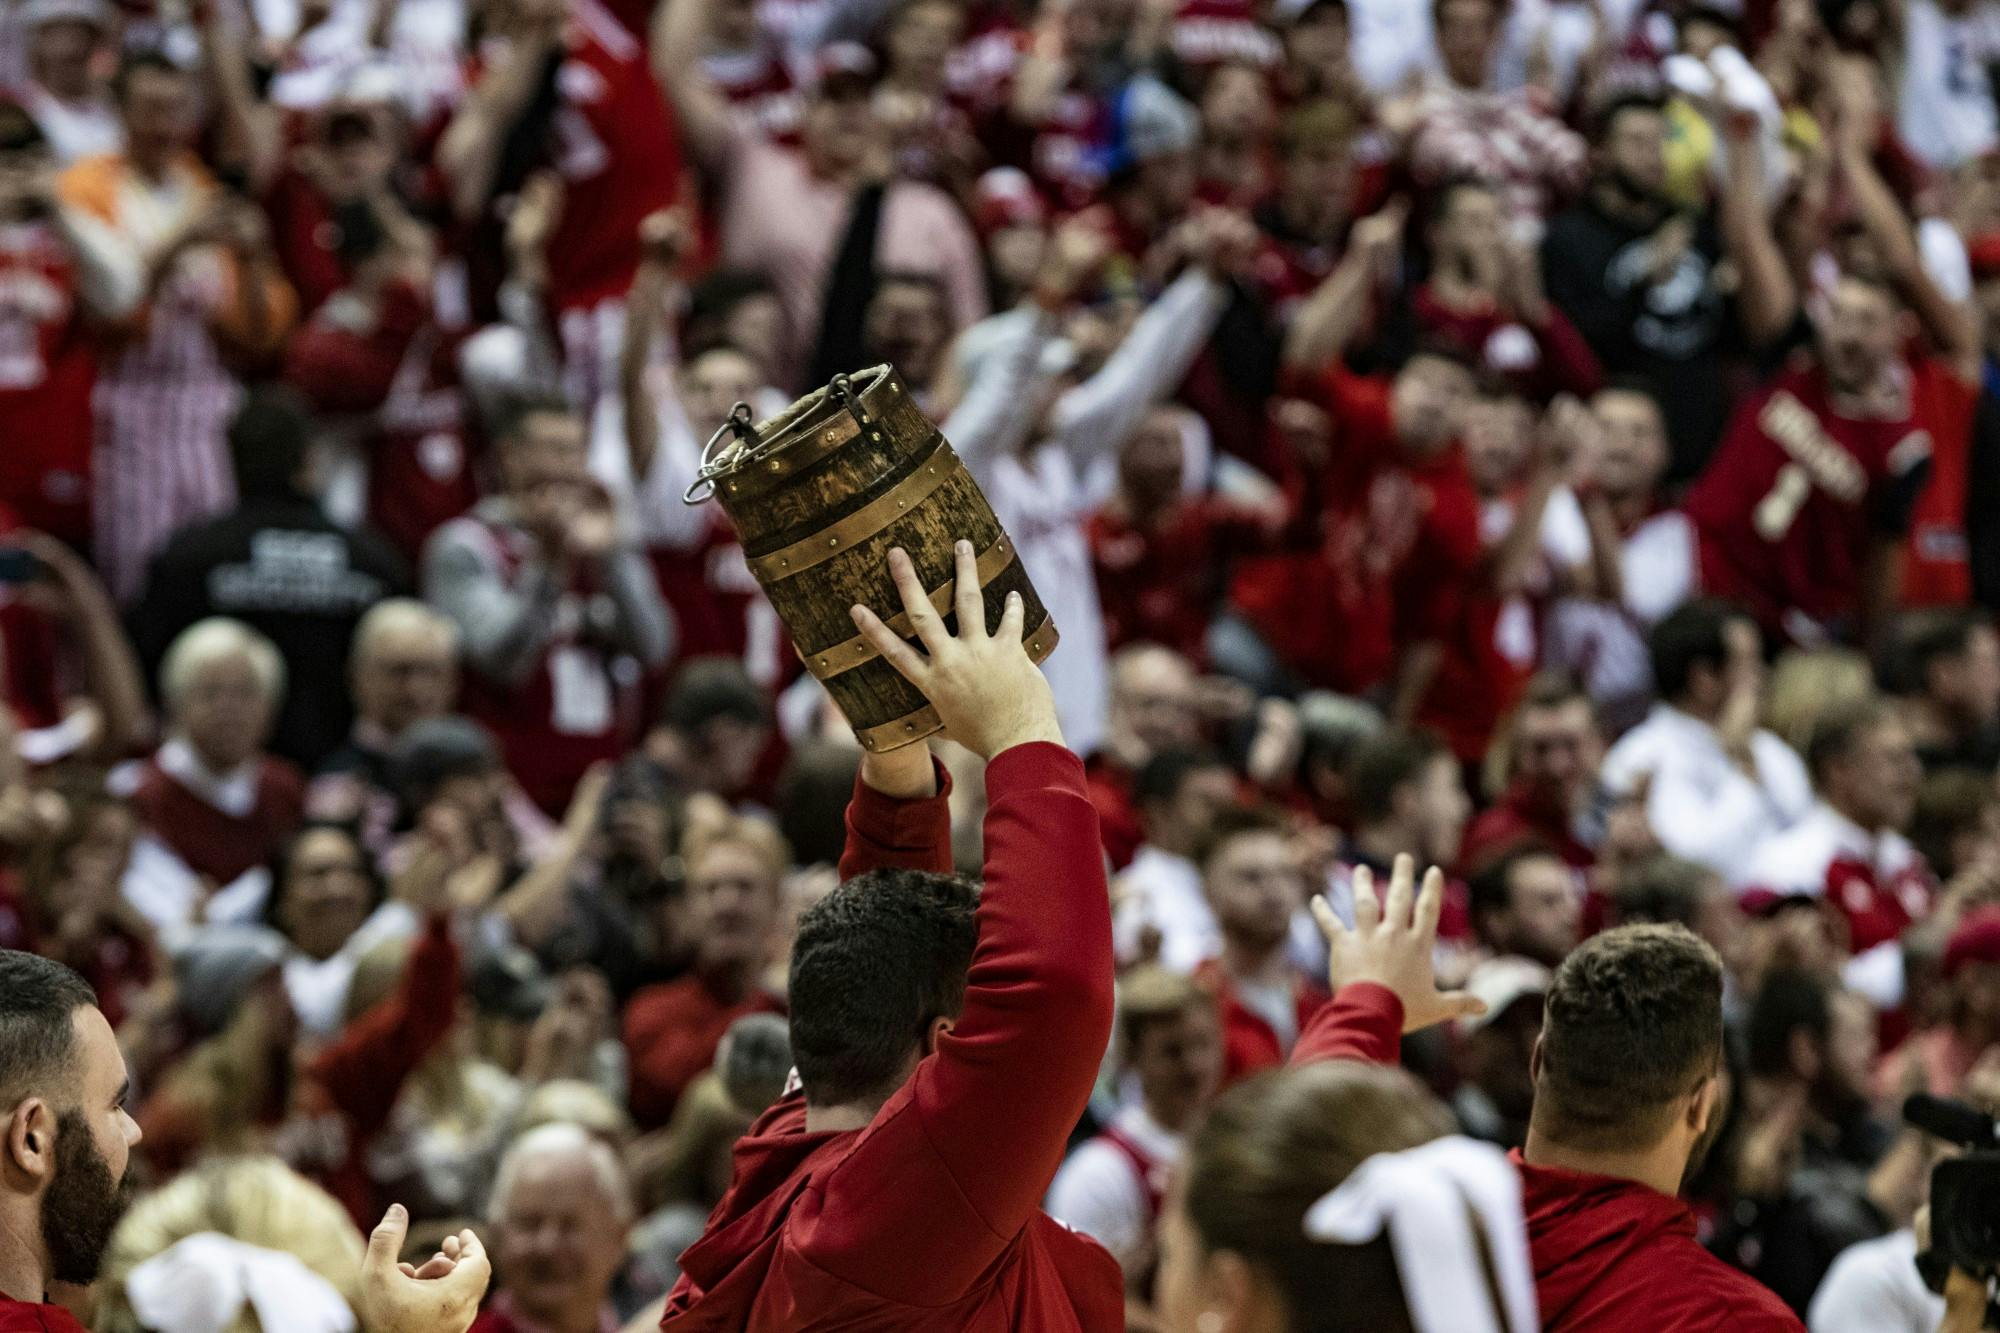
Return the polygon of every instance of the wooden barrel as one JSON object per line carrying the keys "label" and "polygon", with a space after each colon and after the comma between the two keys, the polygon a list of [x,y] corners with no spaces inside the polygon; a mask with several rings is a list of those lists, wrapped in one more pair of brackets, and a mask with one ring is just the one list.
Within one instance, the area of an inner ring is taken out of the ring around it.
{"label": "wooden barrel", "polygon": [[889,549],[902,546],[948,627],[954,630],[955,540],[972,541],[990,625],[997,625],[1009,591],[1024,597],[1027,651],[1039,663],[1056,647],[1058,632],[983,493],[938,427],[918,409],[892,367],[877,366],[816,390],[767,422],[752,424],[743,405],[705,453],[702,478],[688,494],[695,503],[708,486],[734,522],[751,570],[786,626],[806,666],[834,697],[866,749],[882,752],[921,740],[942,728],[936,710],[857,632],[849,608],[862,603],[916,645],[886,563]]}

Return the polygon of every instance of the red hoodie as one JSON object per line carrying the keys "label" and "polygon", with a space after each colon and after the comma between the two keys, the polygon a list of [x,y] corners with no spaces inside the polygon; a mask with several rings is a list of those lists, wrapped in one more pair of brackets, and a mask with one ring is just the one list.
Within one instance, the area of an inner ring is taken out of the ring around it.
{"label": "red hoodie", "polygon": [[1709,1253],[1695,1239],[1695,1220],[1684,1202],[1633,1181],[1524,1163],[1517,1151],[1510,1154],[1521,1171],[1524,1209],[1544,1333],[1761,1333],[1805,1333],[1798,1319],[1771,1290]]}
{"label": "red hoodie", "polygon": [[[949,1333],[1123,1333],[1121,1270],[1102,1247],[1048,1219],[1038,1208],[1088,1098],[1111,1030],[1113,965],[1108,894],[1095,814],[1080,761],[1059,746],[1032,743],[1005,751],[987,766],[986,866],[978,914],[979,931],[961,1016],[937,1049],[861,1131],[807,1133],[804,1099],[796,1093],[773,1106],[735,1147],[735,1179],[701,1238],[681,1259],[683,1275],[669,1299],[663,1329],[767,1333],[806,1328]],[[858,783],[849,810],[843,878],[889,866],[950,870],[949,818],[945,796],[899,803]]]}

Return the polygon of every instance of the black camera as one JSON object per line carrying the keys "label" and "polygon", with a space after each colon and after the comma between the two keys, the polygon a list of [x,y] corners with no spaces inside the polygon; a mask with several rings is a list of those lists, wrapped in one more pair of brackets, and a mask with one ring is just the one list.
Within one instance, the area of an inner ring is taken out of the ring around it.
{"label": "black camera", "polygon": [[[1933,1168],[1930,1187],[1930,1239],[1928,1251],[1918,1257],[1919,1268],[1932,1289],[1941,1293],[1947,1273],[1954,1268],[1989,1281],[2000,1273],[2000,1121],[1973,1106],[1924,1094],[1915,1094],[1904,1101],[1903,1116],[1909,1124],[1933,1136],[1969,1149],[1964,1155],[1940,1162]],[[2000,1328],[2000,1302],[1989,1306],[1985,1327]]]}

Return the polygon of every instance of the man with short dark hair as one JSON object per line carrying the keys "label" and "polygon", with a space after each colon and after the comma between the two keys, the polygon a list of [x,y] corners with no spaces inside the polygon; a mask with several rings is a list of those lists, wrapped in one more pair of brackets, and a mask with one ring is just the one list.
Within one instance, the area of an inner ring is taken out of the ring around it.
{"label": "man with short dark hair", "polygon": [[1525,843],[1503,853],[1469,881],[1473,927],[1481,941],[1496,955],[1525,957],[1546,967],[1556,967],[1577,944],[1581,925],[1581,901],[1575,879],[1561,857],[1545,844]]}
{"label": "man with short dark hair", "polygon": [[1826,902],[1846,921],[1849,947],[1858,956],[1879,948],[1882,952],[1848,978],[1882,1008],[1893,1008],[1902,1001],[1902,967],[1896,943],[1904,928],[1929,914],[1937,886],[1929,865],[1904,835],[1913,818],[1922,772],[1910,733],[1892,706],[1876,699],[1829,711],[1813,728],[1806,757],[1819,801],[1796,825],[1763,841],[1750,858],[1744,882],[1748,889],[1780,897],[1808,897]]}
{"label": "man with short dark hair", "polygon": [[1761,841],[1801,820],[1811,807],[1811,783],[1797,754],[1777,736],[1759,726],[1764,669],[1758,632],[1748,615],[1725,603],[1700,599],[1682,606],[1656,624],[1647,641],[1659,698],[1646,720],[1613,745],[1602,767],[1602,783],[1615,798],[1633,799],[1643,794],[1648,822],[1664,849],[1714,870],[1740,886],[1750,854]]}
{"label": "man with short dark hair", "polygon": [[1573,869],[1589,869],[1596,855],[1578,836],[1578,826],[1594,793],[1594,777],[1603,752],[1603,740],[1589,696],[1565,678],[1545,676],[1531,681],[1516,710],[1511,728],[1509,786],[1494,804],[1475,817],[1467,829],[1459,860],[1470,871],[1477,871],[1508,847],[1527,838],[1553,847]]}
{"label": "man with short dark hair", "polygon": [[332,521],[319,501],[309,409],[290,389],[272,386],[252,390],[228,426],[227,440],[239,503],[232,510],[180,529],[150,563],[142,597],[131,616],[134,639],[149,679],[155,678],[169,643],[185,628],[212,615],[233,616],[269,637],[295,669],[272,733],[272,751],[303,766],[314,767],[346,738],[355,715],[345,676],[357,626],[371,605],[410,590],[410,570],[400,555],[373,529],[351,530]]}
{"label": "man with short dark hair", "polygon": [[2000,760],[2000,633],[1987,613],[1964,609],[1914,612],[1895,633],[1898,691],[1905,699],[1905,714],[1927,772],[1949,767],[1963,767],[1991,772]]}
{"label": "man with short dark hair", "polygon": [[1530,1062],[1537,1089],[1525,1148],[1518,1155],[1539,1306],[1545,1333],[1636,1328],[1669,1333],[1801,1333],[1802,1325],[1772,1292],[1710,1255],[1696,1240],[1694,1215],[1675,1195],[1721,1129],[1722,965],[1712,949],[1681,927],[1647,925],[1608,930],[1576,948],[1557,971],[1546,998],[1543,1030]]}
{"label": "man with short dark hair", "polygon": [[1216,815],[1237,800],[1237,779],[1221,754],[1205,746],[1172,747],[1153,756],[1139,772],[1134,791],[1145,839],[1118,881],[1119,907],[1115,917],[1115,933],[1121,958],[1136,958],[1151,951],[1147,937],[1157,935],[1157,961],[1175,972],[1188,972],[1220,950],[1222,942],[1214,914],[1203,892],[1201,871],[1193,856]]}
{"label": "man with short dark hair", "polygon": [[0,1134],[0,1329],[80,1333],[82,1327],[62,1308],[42,1303],[51,1284],[87,1285],[95,1281],[112,1232],[129,1199],[128,1162],[142,1133],[126,1108],[130,1085],[122,1054],[89,986],[69,968],[31,954],[0,950]]}

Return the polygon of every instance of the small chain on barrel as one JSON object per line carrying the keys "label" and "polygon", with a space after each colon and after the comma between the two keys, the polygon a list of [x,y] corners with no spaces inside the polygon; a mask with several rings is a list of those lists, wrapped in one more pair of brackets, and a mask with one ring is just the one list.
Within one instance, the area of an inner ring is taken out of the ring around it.
{"label": "small chain on barrel", "polygon": [[[700,459],[697,477],[684,493],[684,503],[692,505],[703,503],[715,494],[715,480],[729,468],[733,446],[744,443],[756,447],[758,436],[753,426],[753,411],[749,404],[739,401],[734,406],[729,415],[704,446]],[[725,445],[725,434],[731,437]],[[697,495],[705,485],[707,490]]]}

